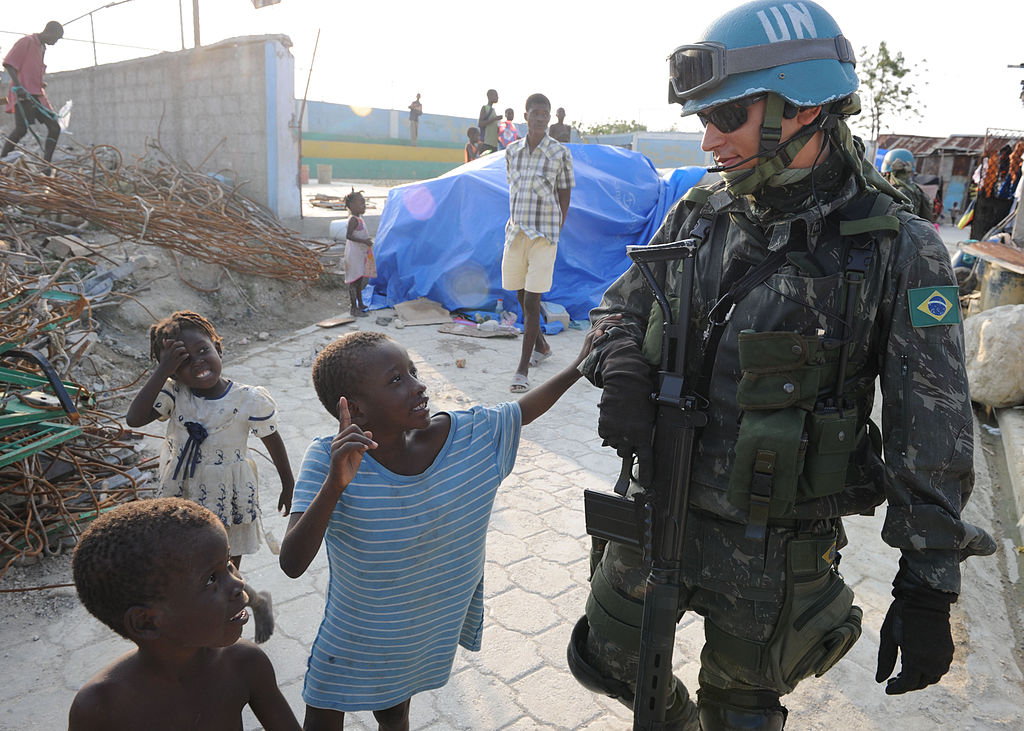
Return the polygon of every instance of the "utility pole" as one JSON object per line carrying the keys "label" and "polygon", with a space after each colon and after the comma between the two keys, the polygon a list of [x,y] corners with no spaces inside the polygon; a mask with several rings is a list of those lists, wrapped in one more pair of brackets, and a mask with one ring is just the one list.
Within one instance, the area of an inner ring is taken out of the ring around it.
{"label": "utility pole", "polygon": [[192,0],[193,12],[194,47],[198,49],[201,45],[200,36],[199,0]]}
{"label": "utility pole", "polygon": [[179,6],[179,20],[180,28],[181,46],[181,50],[185,50],[184,22],[183,21],[183,0],[178,0]]}

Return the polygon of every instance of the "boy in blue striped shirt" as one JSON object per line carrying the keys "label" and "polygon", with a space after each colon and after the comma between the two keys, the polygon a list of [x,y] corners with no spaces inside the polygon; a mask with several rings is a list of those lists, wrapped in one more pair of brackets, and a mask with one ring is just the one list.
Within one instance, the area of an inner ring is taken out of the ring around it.
{"label": "boy in blue striped shirt", "polygon": [[331,570],[325,614],[312,648],[304,687],[305,731],[343,730],[345,711],[371,710],[383,731],[408,729],[411,696],[447,683],[458,644],[472,651],[480,649],[483,614],[482,587],[486,530],[497,487],[513,468],[522,427],[546,412],[581,375],[576,369],[608,320],[591,329],[575,362],[515,402],[430,415],[426,390],[406,349],[381,332],[359,331],[343,336],[320,352],[313,367],[313,384],[323,405],[339,422],[338,433],[315,439],[306,451],[297,481],[289,525],[280,553],[281,568],[293,578],[303,574],[325,541]]}

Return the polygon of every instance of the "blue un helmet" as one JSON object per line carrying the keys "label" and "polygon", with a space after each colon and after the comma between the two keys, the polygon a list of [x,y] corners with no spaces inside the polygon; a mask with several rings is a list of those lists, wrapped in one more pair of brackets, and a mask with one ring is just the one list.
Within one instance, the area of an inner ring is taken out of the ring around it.
{"label": "blue un helmet", "polygon": [[853,48],[829,13],[814,2],[775,2],[771,0],[753,0],[730,11],[713,22],[705,31],[700,42],[677,47],[669,57],[670,65],[669,102],[683,104],[683,116],[694,114],[706,108],[763,92],[772,92],[799,108],[822,105],[848,97],[858,89]]}
{"label": "blue un helmet", "polygon": [[[710,24],[700,42],[677,47],[670,56],[669,102],[683,104],[683,117],[722,105],[719,120],[712,120],[721,131],[729,133],[746,121],[745,109],[730,110],[728,103],[744,99],[756,100],[760,94],[766,97],[765,113],[760,132],[759,162],[754,168],[732,172],[741,162],[728,168],[712,167],[707,170],[724,173],[727,185],[734,194],[753,194],[790,164],[818,130],[829,130],[834,137],[840,119],[860,111],[855,92],[858,86],[852,45],[843,35],[833,18],[815,2],[775,2],[771,0],[756,0],[733,9]],[[782,140],[782,119],[794,117],[801,108],[822,106],[816,118],[787,140]],[[850,154],[851,164],[857,165],[856,155]],[[846,147],[837,137],[837,147]]]}
{"label": "blue un helmet", "polygon": [[891,173],[912,172],[915,166],[913,154],[908,150],[904,148],[893,148],[887,152],[883,159],[880,172],[884,173],[893,172]]}

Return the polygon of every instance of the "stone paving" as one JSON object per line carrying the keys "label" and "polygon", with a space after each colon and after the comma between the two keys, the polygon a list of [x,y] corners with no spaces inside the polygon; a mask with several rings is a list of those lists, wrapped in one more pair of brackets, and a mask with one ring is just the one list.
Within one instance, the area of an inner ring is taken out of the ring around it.
{"label": "stone paving", "polygon": [[[577,685],[565,666],[565,643],[587,597],[588,549],[582,506],[582,488],[610,489],[619,462],[610,450],[602,448],[595,432],[598,391],[581,380],[541,420],[525,427],[516,468],[500,489],[489,533],[483,649],[480,653],[458,652],[450,681],[444,688],[414,697],[410,711],[413,730],[627,729],[632,715],[615,701],[593,695]],[[1021,729],[1024,683],[1012,651],[1017,642],[1007,613],[1018,577],[1014,541],[1001,534],[1001,554],[965,565],[963,598],[952,611],[957,653],[952,670],[940,686],[896,698],[887,697],[873,679],[878,630],[889,602],[889,584],[899,557],[878,538],[882,512],[874,517],[856,517],[846,521],[851,544],[844,553],[842,568],[865,612],[865,632],[851,653],[823,679],[807,681],[785,700],[790,710],[789,728],[904,729]],[[4,682],[0,688],[0,729],[63,729],[69,704],[81,683],[130,646],[89,616],[64,589],[64,609],[54,621],[14,637],[0,628]],[[370,316],[360,326],[386,330],[409,349],[427,384],[433,411],[508,400],[508,384],[519,350],[519,340],[472,338],[438,334],[435,326],[378,326]],[[325,330],[309,325],[280,340],[238,355],[225,352],[225,374],[238,381],[265,385],[279,402],[280,428],[296,471],[310,438],[336,429],[316,398],[308,376],[313,353],[345,329]],[[282,690],[302,720],[301,689],[307,654],[321,617],[329,570],[323,550],[301,579],[287,579],[266,545],[256,555],[244,557],[242,569],[254,587],[272,591],[278,630],[263,647],[273,660]],[[677,631],[677,674],[694,690],[703,635],[700,619],[687,615]],[[978,449],[979,482],[966,516],[990,529],[998,515],[982,449]],[[278,485],[270,460],[258,458],[266,529],[281,539],[286,521],[275,513]],[[550,338],[556,356],[529,374],[536,383],[568,363],[583,341],[581,331],[571,330]],[[349,714],[347,728],[375,729],[370,713]],[[245,711],[245,729],[260,728],[250,712]]]}
{"label": "stone paving", "polygon": [[[581,380],[545,416],[524,428],[516,466],[499,491],[488,537],[483,648],[478,654],[459,650],[448,685],[413,698],[410,727],[427,731],[560,729],[619,730],[631,727],[631,713],[616,702],[590,693],[577,684],[566,668],[565,645],[587,597],[588,549],[582,506],[583,488],[611,490],[619,461],[596,435],[598,391]],[[788,729],[1024,729],[1024,679],[1013,649],[1022,646],[1021,561],[1015,548],[1021,541],[1008,484],[993,484],[982,444],[976,451],[977,487],[964,516],[994,533],[1001,547],[996,557],[971,560],[964,568],[963,594],[952,615],[957,652],[952,669],[939,686],[898,697],[888,697],[873,680],[879,628],[890,600],[889,589],[899,555],[878,538],[883,514],[845,520],[851,544],[843,553],[842,570],[865,612],[863,636],[850,654],[823,678],[807,680],[784,701],[790,710]],[[66,727],[66,712],[77,689],[99,669],[132,647],[86,613],[71,589],[52,590],[54,612],[29,626],[0,623],[0,731],[49,731]],[[519,340],[471,338],[439,334],[434,326],[377,326],[371,316],[357,326],[385,330],[409,349],[427,385],[433,411],[509,400],[508,384],[519,354]],[[350,326],[327,330],[297,322],[298,330],[281,340],[225,354],[225,375],[239,381],[267,386],[281,409],[280,427],[295,472],[311,438],[337,429],[313,393],[308,372],[316,351]],[[301,721],[303,709],[301,690],[307,655],[321,619],[329,571],[323,550],[303,576],[292,581],[279,570],[276,557],[265,544],[258,554],[245,557],[241,568],[252,585],[272,592],[278,629],[264,647],[274,663],[281,688]],[[688,614],[677,628],[676,674],[695,691],[703,632],[701,619]],[[279,485],[270,459],[258,456],[265,529],[280,541],[287,521],[275,513]],[[570,330],[550,338],[556,355],[530,373],[534,386],[568,363],[582,343],[582,331]],[[354,186],[372,196],[386,194],[386,188],[348,182],[307,187],[308,191],[342,195]],[[1019,417],[1017,447],[1007,448],[1011,474],[1024,471],[1024,416]],[[328,222],[340,213],[306,207],[307,223],[326,236]],[[349,729],[375,729],[371,713],[354,713],[346,718]],[[246,731],[260,727],[248,709],[243,717]],[[943,227],[943,238],[954,243],[961,232]],[[1000,413],[1004,443],[1013,424]]]}

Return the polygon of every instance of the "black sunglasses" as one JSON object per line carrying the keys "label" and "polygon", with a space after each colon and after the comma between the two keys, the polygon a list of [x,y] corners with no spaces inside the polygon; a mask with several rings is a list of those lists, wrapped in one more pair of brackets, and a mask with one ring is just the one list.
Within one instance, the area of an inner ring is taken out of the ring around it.
{"label": "black sunglasses", "polygon": [[744,125],[748,118],[748,107],[766,97],[763,93],[725,103],[696,113],[701,123],[706,127],[709,123],[714,125],[720,132],[727,134],[735,131]]}

